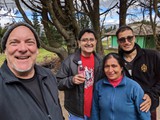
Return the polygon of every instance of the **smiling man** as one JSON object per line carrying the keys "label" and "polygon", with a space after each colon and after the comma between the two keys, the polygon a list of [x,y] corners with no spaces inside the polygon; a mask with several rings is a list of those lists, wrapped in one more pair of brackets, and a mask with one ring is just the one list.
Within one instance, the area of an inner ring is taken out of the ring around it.
{"label": "smiling man", "polygon": [[38,53],[38,49],[40,46],[39,39],[33,27],[26,23],[20,22],[12,25],[8,28],[2,39],[1,46],[2,44],[2,49],[6,56],[6,59],[3,64],[0,70],[0,118],[3,120],[63,120],[61,108],[59,102],[58,95],[58,91],[56,82],[56,78],[55,78],[50,70],[39,66],[35,64]]}
{"label": "smiling man", "polygon": [[[101,59],[99,55],[94,51],[96,47],[97,39],[94,31],[90,29],[85,29],[80,32],[78,39],[79,50],[78,50],[63,61],[63,62],[60,69],[57,74],[58,84],[59,91],[60,90],[64,90],[65,94],[65,101],[64,105],[66,109],[69,113],[69,120],[89,120],[91,111],[92,96],[94,83],[101,78],[102,71],[101,64]],[[84,73],[82,76],[82,73],[78,73],[78,62],[81,61],[84,68]]]}
{"label": "smiling man", "polygon": [[[131,78],[138,82],[143,89],[145,93],[144,97],[142,98],[145,100],[140,106],[140,110],[145,111],[151,110],[151,120],[156,120],[156,108],[157,108],[159,104],[160,88],[160,54],[159,52],[155,50],[143,49],[137,44],[136,43],[136,38],[134,34],[133,29],[129,26],[123,25],[125,26],[122,26],[118,29],[116,34],[117,38],[117,41],[119,45],[119,53],[123,59],[125,63],[125,65],[126,75]],[[151,109],[150,107],[151,105]]]}

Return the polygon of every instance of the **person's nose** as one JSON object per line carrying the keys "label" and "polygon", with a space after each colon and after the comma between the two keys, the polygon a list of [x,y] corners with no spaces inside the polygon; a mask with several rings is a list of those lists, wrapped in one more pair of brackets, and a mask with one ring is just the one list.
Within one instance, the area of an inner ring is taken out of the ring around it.
{"label": "person's nose", "polygon": [[27,50],[27,45],[24,43],[20,43],[18,47],[19,47],[18,50],[22,52],[26,52]]}
{"label": "person's nose", "polygon": [[87,44],[90,44],[92,42],[89,40],[87,40]]}
{"label": "person's nose", "polygon": [[113,70],[112,66],[111,68],[110,66],[108,69],[109,72],[112,72]]}
{"label": "person's nose", "polygon": [[126,38],[125,37],[125,42],[123,43],[130,43],[132,42],[128,42],[130,41]]}

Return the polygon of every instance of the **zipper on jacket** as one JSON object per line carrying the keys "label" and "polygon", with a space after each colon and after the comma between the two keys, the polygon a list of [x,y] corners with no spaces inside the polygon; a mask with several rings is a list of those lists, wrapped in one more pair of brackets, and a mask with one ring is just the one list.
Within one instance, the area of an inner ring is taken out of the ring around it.
{"label": "zipper on jacket", "polygon": [[49,120],[51,120],[52,119],[51,115],[48,115]]}

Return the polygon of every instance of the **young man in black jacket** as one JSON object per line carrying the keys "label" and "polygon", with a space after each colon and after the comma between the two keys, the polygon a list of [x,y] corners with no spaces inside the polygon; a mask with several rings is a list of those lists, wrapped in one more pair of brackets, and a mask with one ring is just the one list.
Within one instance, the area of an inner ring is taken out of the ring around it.
{"label": "young man in black jacket", "polygon": [[[91,109],[93,87],[96,81],[100,79],[102,75],[102,60],[100,56],[96,53],[94,52],[95,46],[96,48],[97,39],[94,31],[90,29],[85,29],[80,32],[78,39],[79,50],[78,50],[73,54],[68,56],[63,62],[60,69],[57,74],[58,86],[59,90],[63,90],[65,94],[64,105],[64,106],[69,113],[69,120],[89,120]],[[78,61],[81,61],[84,69],[83,73],[78,73]]]}
{"label": "young man in black jacket", "polygon": [[159,104],[160,88],[160,54],[158,51],[146,49],[142,49],[139,45],[135,43],[136,38],[131,27],[125,25],[125,26],[120,27],[116,33],[117,39],[117,41],[119,45],[119,53],[122,57],[124,59],[125,65],[126,75],[129,77],[133,79],[140,84],[143,89],[145,93],[145,94],[143,98],[145,100],[142,104],[141,103],[140,110],[144,111],[148,111],[150,108],[151,114],[151,120],[156,120],[156,108],[157,108]]}

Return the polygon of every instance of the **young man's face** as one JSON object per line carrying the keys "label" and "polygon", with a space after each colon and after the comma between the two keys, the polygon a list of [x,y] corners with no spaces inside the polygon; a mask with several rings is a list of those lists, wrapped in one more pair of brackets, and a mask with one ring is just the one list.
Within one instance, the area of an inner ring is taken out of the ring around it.
{"label": "young man's face", "polygon": [[79,46],[81,49],[81,54],[84,56],[90,56],[90,55],[94,50],[96,47],[97,39],[96,41],[95,37],[93,33],[89,33],[87,32],[85,33],[84,33],[80,40],[78,42]]}
{"label": "young man's face", "polygon": [[135,36],[134,36],[132,31],[130,30],[126,30],[122,32],[121,31],[118,35],[118,37],[117,41],[121,49],[125,50],[123,51],[128,51],[132,50],[135,44]]}
{"label": "young man's face", "polygon": [[38,52],[37,43],[35,38],[34,35],[30,29],[24,26],[18,26],[20,27],[16,27],[10,34],[7,41],[6,46],[5,53],[7,61],[7,64],[8,66],[14,74],[18,76],[18,75],[22,75],[24,73],[33,72],[34,70],[33,66],[34,66]]}

